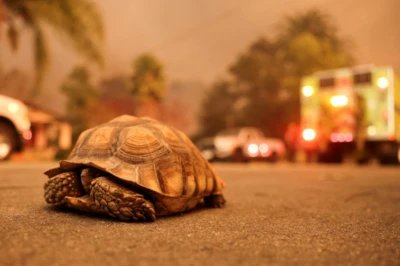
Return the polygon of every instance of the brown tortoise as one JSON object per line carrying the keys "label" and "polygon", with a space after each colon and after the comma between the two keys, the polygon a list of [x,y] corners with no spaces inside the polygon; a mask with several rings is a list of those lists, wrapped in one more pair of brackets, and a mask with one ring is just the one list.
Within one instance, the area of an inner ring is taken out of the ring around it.
{"label": "brown tortoise", "polygon": [[182,212],[193,208],[203,199],[206,206],[213,207],[222,207],[226,203],[222,193],[224,184],[210,164],[204,159],[191,141],[180,131],[150,118],[139,118],[132,116],[124,115],[114,119],[109,122],[87,130],[82,133],[67,160],[61,160],[60,167],[44,172],[50,179],[44,184],[45,198],[48,204],[61,205],[84,211],[98,213],[104,213],[123,220],[146,221],[154,221],[157,217]]}

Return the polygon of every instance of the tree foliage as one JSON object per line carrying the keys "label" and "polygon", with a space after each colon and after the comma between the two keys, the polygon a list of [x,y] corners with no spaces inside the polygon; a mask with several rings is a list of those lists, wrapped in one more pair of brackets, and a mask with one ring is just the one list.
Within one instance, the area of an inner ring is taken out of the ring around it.
{"label": "tree foliage", "polygon": [[19,26],[17,21],[22,20],[23,24],[34,33],[34,59],[36,75],[34,92],[37,93],[48,65],[49,59],[48,47],[45,34],[45,26],[51,26],[54,30],[57,33],[79,53],[91,61],[101,65],[103,64],[102,48],[101,47],[103,39],[103,24],[101,16],[96,7],[90,0],[65,0],[61,1],[47,0],[2,0],[0,10],[3,10],[3,15],[0,20],[0,27],[2,22],[6,24],[7,28],[7,35],[11,46],[14,50],[18,48],[19,40],[19,35],[24,28]]}
{"label": "tree foliage", "polygon": [[[299,119],[300,80],[302,76],[307,75],[319,70],[350,66],[354,61],[349,49],[349,42],[341,37],[328,16],[319,10],[312,9],[306,12],[286,17],[282,20],[276,36],[260,38],[250,45],[246,52],[238,56],[237,60],[228,69],[233,79],[226,86],[240,88],[236,97],[246,99],[239,109],[226,106],[226,110],[232,110],[229,114],[233,119],[235,126],[256,126],[262,128],[268,135],[282,137],[285,128],[288,123]],[[215,113],[208,106],[221,103],[226,96],[221,93],[217,93],[218,87],[213,87],[210,91],[205,100],[200,118],[205,132],[208,132],[206,128],[219,121],[224,121],[229,113]],[[211,122],[203,117],[212,118],[216,121]]]}
{"label": "tree foliage", "polygon": [[131,79],[132,83],[131,92],[135,98],[139,101],[149,99],[153,100],[157,102],[161,102],[164,98],[166,94],[166,88],[164,72],[163,66],[157,58],[151,54],[146,53],[137,57],[133,62],[132,67],[133,71]]}
{"label": "tree foliage", "polygon": [[211,88],[206,95],[202,102],[200,114],[200,123],[202,127],[202,134],[207,135],[205,136],[213,135],[220,130],[233,123],[234,114],[232,108],[237,100],[237,95],[233,89],[230,83],[224,80],[219,80],[214,83]]}
{"label": "tree foliage", "polygon": [[91,118],[93,115],[93,110],[98,98],[98,92],[95,87],[91,83],[90,74],[86,67],[82,66],[76,66],[71,72],[61,87],[61,91],[67,98],[66,106],[68,119],[72,126],[72,138],[75,143],[80,133],[91,126]]}

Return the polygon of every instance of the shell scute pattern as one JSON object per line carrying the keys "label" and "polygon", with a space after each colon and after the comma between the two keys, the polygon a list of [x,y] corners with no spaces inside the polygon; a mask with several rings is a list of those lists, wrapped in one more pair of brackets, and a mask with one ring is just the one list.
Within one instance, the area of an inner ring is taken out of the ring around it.
{"label": "shell scute pattern", "polygon": [[171,154],[170,150],[164,145],[160,141],[160,139],[154,136],[152,132],[144,127],[140,126],[134,127],[129,127],[122,130],[119,136],[120,144],[119,142],[118,148],[114,155],[114,156],[127,163],[136,164],[143,164],[152,161],[165,157]]}
{"label": "shell scute pattern", "polygon": [[86,131],[82,133],[68,159],[59,163],[63,169],[78,167],[83,164],[98,168],[126,181],[133,183],[159,194],[171,197],[203,197],[221,189],[221,185],[216,174],[191,141],[180,131],[149,118],[138,118],[130,116],[121,116],[107,123]]}
{"label": "shell scute pattern", "polygon": [[114,138],[115,132],[114,128],[110,127],[103,127],[96,130],[87,133],[86,138],[83,140],[84,144],[79,148],[79,152],[76,153],[76,157],[77,156],[84,158],[88,161],[96,160],[98,158],[108,158],[112,155],[114,151],[110,139]]}
{"label": "shell scute pattern", "polygon": [[183,170],[181,166],[180,158],[176,155],[172,155],[172,156],[160,159],[155,163],[155,167],[159,181],[162,193],[174,196],[178,196],[183,194],[183,189],[185,185],[186,180],[182,177]]}
{"label": "shell scute pattern", "polygon": [[[56,186],[58,180],[64,178],[66,172],[71,172],[81,179],[84,189],[84,193],[91,193],[74,199],[65,198],[67,204],[81,210],[101,211],[112,215],[121,215],[121,210],[130,205],[133,209],[122,214],[127,216],[132,215],[133,219],[144,218],[144,214],[149,219],[154,220],[156,215],[161,216],[184,211],[194,208],[203,197],[206,205],[220,207],[225,203],[222,193],[224,184],[208,161],[203,158],[198,150],[185,134],[176,129],[149,118],[138,118],[131,116],[121,116],[106,123],[85,131],[80,136],[67,160],[60,161],[60,167],[48,170],[45,174],[50,178],[48,184]],[[120,211],[108,205],[112,203],[111,194],[105,193],[112,187],[121,192],[114,196],[119,200]],[[53,192],[47,188],[46,193],[51,196]],[[84,186],[85,182],[90,182],[90,186]],[[92,176],[88,175],[92,170]],[[124,207],[120,204],[128,204]]]}
{"label": "shell scute pattern", "polygon": [[134,174],[136,174],[135,182],[140,185],[151,190],[161,194],[163,194],[160,184],[159,178],[156,171],[155,172],[154,164],[152,163],[147,163],[149,164],[145,164],[138,166],[138,171]]}

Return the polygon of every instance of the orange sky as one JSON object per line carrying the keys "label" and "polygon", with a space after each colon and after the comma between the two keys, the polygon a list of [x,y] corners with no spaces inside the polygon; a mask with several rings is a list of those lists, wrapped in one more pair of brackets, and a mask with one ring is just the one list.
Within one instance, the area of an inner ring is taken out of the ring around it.
{"label": "orange sky", "polygon": [[[393,65],[400,73],[400,18],[400,0],[281,0],[277,1],[257,0],[207,0],[203,1],[193,0],[149,0],[145,1],[127,0],[112,1],[108,0],[96,0],[103,14],[106,30],[105,52],[106,66],[101,75],[106,77],[118,74],[130,74],[130,64],[135,56],[145,51],[152,51],[164,64],[169,81],[178,80],[199,80],[207,83],[224,74],[227,66],[234,61],[236,56],[247,48],[251,42],[263,35],[272,35],[276,25],[283,16],[312,7],[319,7],[331,15],[343,35],[354,40],[356,47],[355,53],[360,63],[373,63],[379,65]],[[51,38],[52,60],[46,83],[47,94],[56,96],[59,85],[74,65],[79,62],[76,56],[58,40]],[[30,74],[32,67],[32,52],[30,48],[30,33],[24,32],[21,40],[23,44],[16,55],[11,53],[3,38],[0,44],[0,59],[3,69],[19,68]]]}

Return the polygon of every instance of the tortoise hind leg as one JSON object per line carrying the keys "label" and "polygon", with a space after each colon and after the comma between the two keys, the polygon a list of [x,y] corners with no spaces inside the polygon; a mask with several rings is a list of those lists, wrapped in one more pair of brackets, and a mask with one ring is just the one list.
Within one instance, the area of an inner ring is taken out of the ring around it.
{"label": "tortoise hind leg", "polygon": [[140,194],[127,189],[119,185],[104,177],[97,177],[92,183],[90,197],[94,200],[96,204],[103,212],[108,214],[111,216],[116,217],[122,220],[147,221],[153,221],[156,219],[154,207],[153,203],[145,198]]}
{"label": "tortoise hind leg", "polygon": [[69,196],[70,197],[78,197],[83,195],[84,193],[82,186],[80,182],[80,177],[78,173],[70,171],[72,172],[64,172],[50,178],[44,185],[44,196],[47,203],[56,205],[63,205],[65,202],[65,197]]}
{"label": "tortoise hind leg", "polygon": [[207,207],[218,208],[224,207],[226,203],[226,201],[222,194],[212,194],[204,198],[204,203]]}

